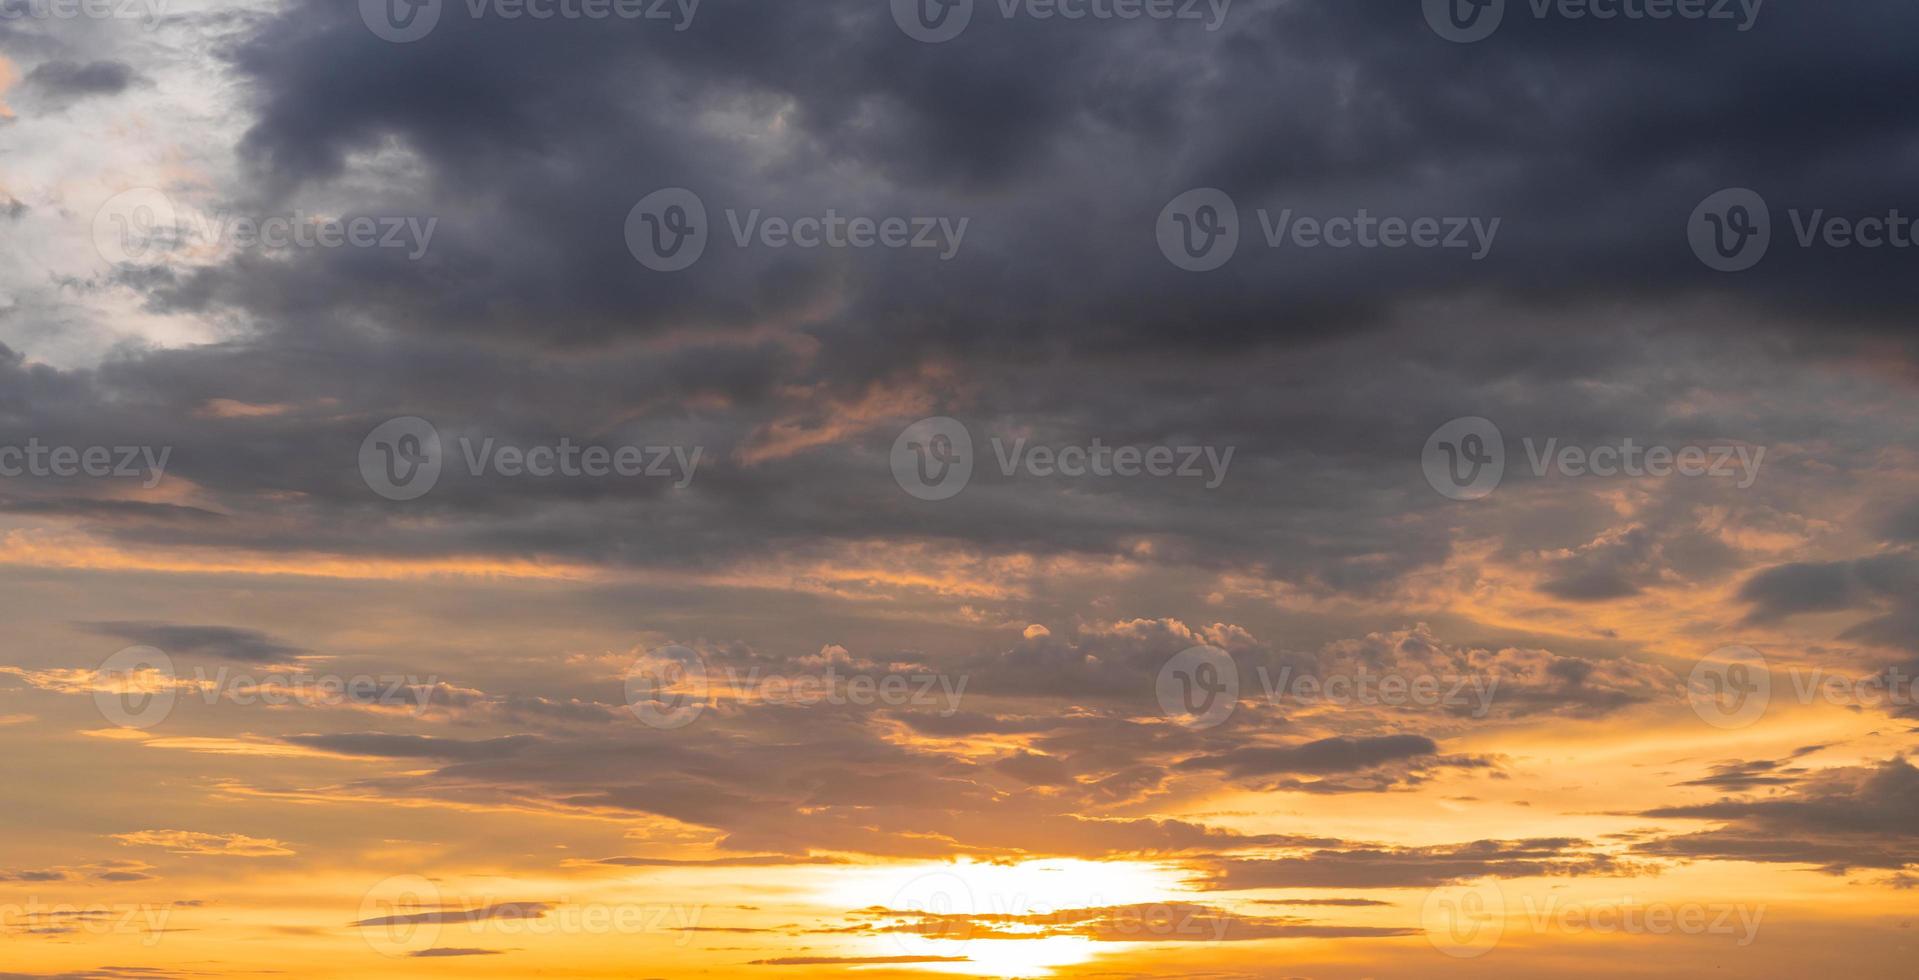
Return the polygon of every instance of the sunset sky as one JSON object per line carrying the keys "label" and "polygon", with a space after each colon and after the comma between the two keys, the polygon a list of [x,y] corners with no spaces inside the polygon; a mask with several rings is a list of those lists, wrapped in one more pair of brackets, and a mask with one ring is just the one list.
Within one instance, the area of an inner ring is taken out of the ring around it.
{"label": "sunset sky", "polygon": [[217,978],[1392,977],[1912,976],[1919,936],[1919,274],[1919,5],[1877,0],[0,0],[0,980]]}

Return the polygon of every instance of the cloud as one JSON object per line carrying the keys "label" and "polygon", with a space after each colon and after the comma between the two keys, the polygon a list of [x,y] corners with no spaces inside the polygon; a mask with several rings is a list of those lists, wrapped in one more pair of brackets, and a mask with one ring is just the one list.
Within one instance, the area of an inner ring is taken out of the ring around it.
{"label": "cloud", "polygon": [[279,665],[307,652],[298,647],[279,642],[267,634],[256,630],[221,626],[181,625],[148,621],[108,621],[77,624],[82,628],[97,634],[114,637],[132,643],[156,647],[172,655],[196,655],[247,663]]}
{"label": "cloud", "polygon": [[352,927],[382,927],[400,925],[434,924],[439,925],[469,923],[496,920],[541,920],[555,907],[549,902],[519,902],[493,904],[470,909],[440,909],[375,917],[351,922]]}
{"label": "cloud", "polygon": [[1292,774],[1321,776],[1362,772],[1395,763],[1422,761],[1429,765],[1480,766],[1489,764],[1482,760],[1437,758],[1438,744],[1424,736],[1395,735],[1364,738],[1336,737],[1296,745],[1241,748],[1218,754],[1194,757],[1179,762],[1178,769],[1219,771],[1240,779]]}
{"label": "cloud", "polygon": [[960,941],[985,940],[1043,940],[1058,937],[1073,937],[1099,942],[1235,942],[1287,938],[1345,939],[1390,937],[1419,934],[1419,928],[1331,925],[1292,917],[1246,916],[1206,904],[1167,902],[1033,912],[941,913],[873,908],[855,914],[875,920],[869,930],[879,933],[906,933],[924,938]]}
{"label": "cloud", "polygon": [[24,82],[26,88],[55,105],[65,105],[84,98],[118,95],[141,78],[130,66],[123,62],[106,60],[83,63],[65,60],[42,62],[26,75]]}
{"label": "cloud", "polygon": [[1485,840],[1465,844],[1427,847],[1383,847],[1353,843],[1291,856],[1219,860],[1206,863],[1199,882],[1208,890],[1233,891],[1268,888],[1429,888],[1481,877],[1521,878],[1543,876],[1607,876],[1645,874],[1646,869],[1590,849],[1590,843],[1574,839],[1552,838],[1514,841]]}
{"label": "cloud", "polygon": [[1911,818],[1919,804],[1919,770],[1900,757],[1876,765],[1827,769],[1805,777],[1789,792],[1759,799],[1729,798],[1706,804],[1668,806],[1645,811],[1645,816],[1713,821],[1719,826],[1705,831],[1656,839],[1636,845],[1638,853],[1666,857],[1809,865],[1840,875],[1853,867],[1897,870],[1919,863],[1919,826]]}
{"label": "cloud", "polygon": [[973,962],[968,956],[929,956],[899,955],[895,956],[857,956],[853,957],[805,956],[781,957],[750,961],[749,965],[784,966],[861,965],[913,964]]}
{"label": "cloud", "polygon": [[518,735],[471,741],[430,736],[375,733],[350,733],[346,734],[310,734],[281,736],[280,741],[344,755],[402,759],[421,758],[456,760],[498,759],[516,755],[540,741],[536,736]]}
{"label": "cloud", "polygon": [[126,845],[160,847],[176,854],[242,857],[275,857],[292,856],[295,852],[280,841],[237,834],[217,834],[178,830],[150,830],[111,835]]}

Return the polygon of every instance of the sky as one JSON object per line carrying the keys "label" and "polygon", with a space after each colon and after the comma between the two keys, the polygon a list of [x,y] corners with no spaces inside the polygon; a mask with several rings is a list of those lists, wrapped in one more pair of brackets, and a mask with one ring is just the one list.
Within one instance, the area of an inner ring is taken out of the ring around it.
{"label": "sky", "polygon": [[1910,975],[1919,935],[1919,310],[1916,7],[1891,0],[0,0],[0,855],[0,980],[171,980],[202,977],[1279,978]]}

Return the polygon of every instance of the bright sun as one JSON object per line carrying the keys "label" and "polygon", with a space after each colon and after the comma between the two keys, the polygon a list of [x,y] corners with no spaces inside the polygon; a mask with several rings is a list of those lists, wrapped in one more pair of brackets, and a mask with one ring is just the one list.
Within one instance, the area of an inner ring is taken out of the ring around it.
{"label": "bright sun", "polygon": [[[845,872],[817,897],[822,904],[852,909],[885,910],[896,915],[877,917],[882,926],[914,922],[920,916],[1046,916],[1065,910],[1185,900],[1192,896],[1176,869],[1144,862],[1096,862],[1059,858],[1006,865],[968,862],[904,865]],[[970,937],[936,929],[887,931],[860,940],[858,956],[894,959],[888,967],[982,976],[1029,976],[1050,974],[1051,968],[1087,962],[1102,944],[1077,936],[1045,936],[1040,925],[996,919],[987,924],[1000,938]],[[1035,938],[1003,938],[1007,934],[1029,934]],[[898,958],[924,958],[918,963]]]}

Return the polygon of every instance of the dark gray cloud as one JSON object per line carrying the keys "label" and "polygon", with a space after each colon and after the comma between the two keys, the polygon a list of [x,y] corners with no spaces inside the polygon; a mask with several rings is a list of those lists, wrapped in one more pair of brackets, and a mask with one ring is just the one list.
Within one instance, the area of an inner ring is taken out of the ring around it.
{"label": "dark gray cloud", "polygon": [[1919,863],[1919,826],[1911,817],[1919,808],[1919,771],[1901,757],[1877,765],[1829,769],[1806,778],[1787,793],[1755,799],[1731,798],[1704,804],[1673,806],[1647,811],[1647,816],[1704,820],[1719,824],[1713,829],[1643,843],[1635,849],[1647,855],[1810,865],[1838,874],[1856,868],[1897,870]]}
{"label": "dark gray cloud", "polygon": [[288,743],[348,755],[403,759],[480,760],[511,757],[538,743],[535,736],[509,736],[473,741],[428,736],[375,733],[348,734],[304,735],[281,736],[281,740]]}
{"label": "dark gray cloud", "polygon": [[1348,842],[1344,847],[1282,857],[1224,860],[1212,864],[1201,881],[1208,890],[1240,890],[1270,888],[1429,888],[1480,877],[1591,876],[1645,874],[1645,869],[1592,850],[1589,842],[1558,838],[1514,841],[1480,841],[1458,845],[1418,848],[1383,848]]}
{"label": "dark gray cloud", "polygon": [[1749,618],[1758,623],[1798,614],[1843,611],[1862,607],[1872,600],[1912,595],[1912,586],[1919,583],[1919,565],[1909,553],[1893,553],[1854,561],[1814,563],[1794,563],[1772,567],[1753,576],[1740,589],[1739,598],[1755,605]]}
{"label": "dark gray cloud", "polygon": [[280,641],[261,631],[224,626],[184,625],[145,621],[108,621],[77,624],[89,632],[159,649],[171,655],[201,656],[257,664],[284,664],[296,659],[307,651]]}
{"label": "dark gray cloud", "polygon": [[1431,739],[1411,734],[1369,738],[1338,737],[1289,746],[1238,749],[1217,755],[1195,757],[1179,763],[1181,769],[1222,771],[1236,777],[1261,776],[1279,774],[1323,774],[1360,771],[1389,763],[1435,756],[1439,746]]}
{"label": "dark gray cloud", "polygon": [[57,104],[65,104],[84,98],[118,95],[141,78],[131,66],[123,62],[106,60],[83,63],[65,60],[43,62],[27,74],[23,82],[27,88]]}

